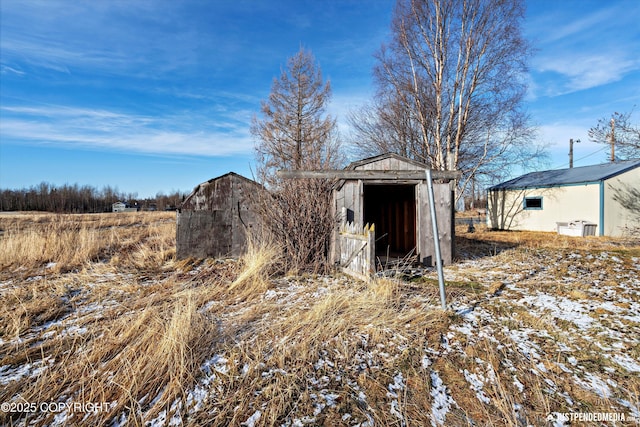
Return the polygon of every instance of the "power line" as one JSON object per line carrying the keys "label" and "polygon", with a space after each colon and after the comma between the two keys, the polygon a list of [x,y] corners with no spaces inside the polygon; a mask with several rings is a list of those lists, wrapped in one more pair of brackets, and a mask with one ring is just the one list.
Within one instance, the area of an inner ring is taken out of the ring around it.
{"label": "power line", "polygon": [[[580,161],[587,158],[606,150],[610,147],[606,146],[602,148],[601,148],[594,152],[593,152],[575,160],[575,162]],[[569,162],[561,165],[553,167],[552,169],[563,169],[569,166]]]}

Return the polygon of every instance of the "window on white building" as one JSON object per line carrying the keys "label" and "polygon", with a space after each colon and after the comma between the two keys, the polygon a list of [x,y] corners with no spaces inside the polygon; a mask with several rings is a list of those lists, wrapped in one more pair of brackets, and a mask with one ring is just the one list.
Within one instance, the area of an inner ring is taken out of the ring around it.
{"label": "window on white building", "polygon": [[525,210],[540,210],[543,208],[542,197],[525,197],[524,199],[523,206]]}

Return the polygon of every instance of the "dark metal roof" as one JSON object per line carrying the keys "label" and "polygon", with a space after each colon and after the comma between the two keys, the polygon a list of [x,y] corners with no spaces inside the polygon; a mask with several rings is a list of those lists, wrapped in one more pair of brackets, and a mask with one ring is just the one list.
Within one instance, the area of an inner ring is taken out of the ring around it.
{"label": "dark metal roof", "polygon": [[489,190],[508,189],[518,189],[559,186],[576,184],[597,182],[605,180],[640,166],[640,159],[589,166],[536,172],[529,173],[508,181],[499,184],[489,188]]}

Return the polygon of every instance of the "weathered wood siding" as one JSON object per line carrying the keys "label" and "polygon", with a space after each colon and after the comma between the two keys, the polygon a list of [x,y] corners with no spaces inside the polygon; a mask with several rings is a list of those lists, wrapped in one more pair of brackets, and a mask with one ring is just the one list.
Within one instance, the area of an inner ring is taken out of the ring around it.
{"label": "weathered wood siding", "polygon": [[[415,185],[415,222],[416,252],[420,261],[428,265],[433,265],[435,261],[435,252],[430,211],[428,199],[428,188],[425,175],[424,179],[400,180],[389,179],[383,180],[345,180],[337,186],[334,195],[334,207],[337,213],[344,212],[343,221],[364,224],[364,185]],[[434,183],[434,194],[442,259],[444,264],[452,264],[455,249],[454,244],[455,238],[453,200],[451,188],[449,183]],[[385,155],[374,158],[352,163],[348,168],[354,170],[420,170],[424,171],[426,166],[417,162],[394,155]],[[342,251],[340,247],[341,242],[336,228],[332,255],[334,262],[339,262]]]}
{"label": "weathered wood siding", "polygon": [[[451,264],[453,260],[455,249],[455,229],[453,203],[453,196],[450,184],[446,183],[434,183],[434,198],[436,205],[436,212],[440,245],[440,249],[443,262],[446,265]],[[428,196],[428,188],[426,180],[417,186],[417,204],[418,216],[417,220],[418,236],[417,250],[420,260],[423,264],[431,266],[435,265],[435,245],[433,237],[431,214]]]}
{"label": "weathered wood siding", "polygon": [[229,256],[234,257],[242,255],[246,248],[246,230],[252,228],[258,224],[259,218],[252,206],[252,195],[259,191],[263,191],[261,186],[255,182],[234,173],[230,173],[201,184],[196,187],[183,204],[177,215],[176,250],[178,259],[190,257],[200,258]]}
{"label": "weathered wood siding", "polygon": [[224,210],[202,211],[184,211],[177,213],[177,258],[182,259],[190,257],[198,258],[219,257],[232,254],[232,223],[230,219],[229,212]]}
{"label": "weathered wood siding", "polygon": [[340,256],[340,266],[344,272],[360,279],[366,281],[372,278],[375,271],[375,233],[374,226],[368,224],[364,226],[352,223],[346,223],[341,226],[339,234],[340,244],[342,250]]}

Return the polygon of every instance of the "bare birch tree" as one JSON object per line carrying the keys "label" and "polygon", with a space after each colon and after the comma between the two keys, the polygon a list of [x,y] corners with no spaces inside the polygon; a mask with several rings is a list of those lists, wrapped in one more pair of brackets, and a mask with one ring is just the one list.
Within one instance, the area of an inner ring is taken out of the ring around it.
{"label": "bare birch tree", "polygon": [[[464,176],[459,188],[464,188],[472,177],[500,172],[516,161],[530,162],[541,154],[532,143],[532,131],[522,104],[526,91],[526,63],[530,50],[521,33],[521,25],[524,15],[524,2],[520,0],[398,0],[391,25],[392,39],[380,49],[374,71],[378,91],[373,110],[356,113],[351,121],[357,132],[369,130],[374,123],[396,136],[396,152],[404,152],[438,170],[462,169]],[[361,149],[367,144],[380,152],[389,148],[368,140],[366,132],[358,135]],[[392,117],[383,115],[392,111]]]}
{"label": "bare birch tree", "polygon": [[260,204],[265,223],[285,252],[285,269],[290,270],[326,269],[331,235],[335,222],[331,207],[331,181],[315,179],[283,180],[277,177],[276,170],[321,169],[330,169],[338,167],[341,161],[340,147],[337,139],[335,119],[325,113],[331,94],[330,83],[323,80],[320,68],[311,52],[301,48],[298,53],[289,59],[279,78],[274,79],[268,100],[262,103],[262,116],[253,120],[251,131],[257,141],[256,150],[258,161],[258,176],[271,192],[271,196]]}

